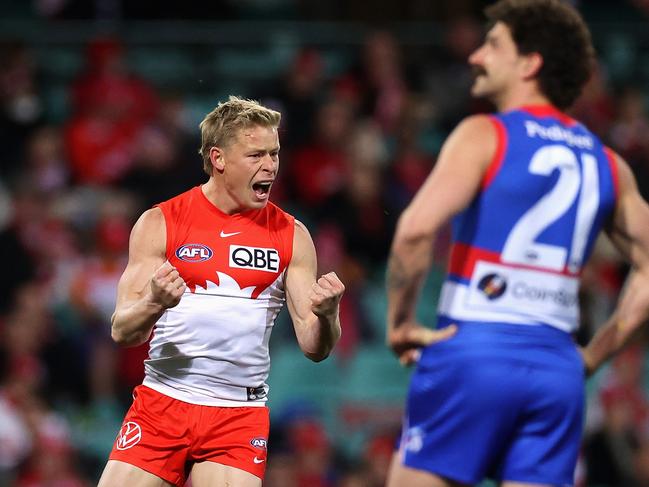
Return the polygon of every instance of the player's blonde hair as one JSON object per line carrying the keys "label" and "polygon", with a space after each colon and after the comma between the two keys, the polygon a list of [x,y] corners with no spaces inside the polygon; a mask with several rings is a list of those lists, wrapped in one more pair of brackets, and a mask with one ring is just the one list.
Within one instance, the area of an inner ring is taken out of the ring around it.
{"label": "player's blonde hair", "polygon": [[281,113],[268,108],[253,100],[244,99],[234,96],[230,96],[228,101],[219,103],[216,108],[206,115],[200,125],[202,143],[199,152],[203,159],[203,169],[208,175],[212,175],[212,165],[210,159],[210,151],[212,147],[226,147],[235,136],[239,129],[257,125],[268,127],[278,127],[281,119]]}

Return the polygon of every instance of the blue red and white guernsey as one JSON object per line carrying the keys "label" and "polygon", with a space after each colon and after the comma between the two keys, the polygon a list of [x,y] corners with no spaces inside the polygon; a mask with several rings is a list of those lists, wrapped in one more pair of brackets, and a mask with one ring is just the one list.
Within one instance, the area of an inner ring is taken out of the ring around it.
{"label": "blue red and white guernsey", "polygon": [[597,137],[581,124],[549,105],[527,107],[490,116],[498,134],[498,144],[495,156],[483,180],[481,190],[470,206],[455,218],[453,224],[453,244],[447,277],[441,293],[439,307],[439,327],[449,322],[490,322],[531,325],[549,325],[571,334],[579,324],[578,293],[580,273],[591,252],[597,235],[612,214],[618,193],[618,176],[613,154]]}
{"label": "blue red and white guernsey", "polygon": [[145,363],[145,385],[163,394],[188,403],[209,406],[264,406],[268,389],[266,382],[270,366],[268,345],[274,322],[285,302],[284,278],[286,269],[292,257],[295,219],[270,202],[264,208],[233,215],[224,214],[206,198],[198,186],[184,193],[158,205],[164,216],[166,227],[166,256],[188,286],[178,305],[165,311],[155,326],[148,359]]}

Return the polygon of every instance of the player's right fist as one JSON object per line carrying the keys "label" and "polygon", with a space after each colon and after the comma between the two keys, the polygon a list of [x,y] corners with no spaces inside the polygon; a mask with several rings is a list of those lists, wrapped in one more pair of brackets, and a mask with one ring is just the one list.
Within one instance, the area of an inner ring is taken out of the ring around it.
{"label": "player's right fist", "polygon": [[153,300],[165,308],[171,308],[177,305],[186,289],[186,285],[176,268],[171,265],[169,261],[165,261],[155,272],[151,280],[151,289]]}

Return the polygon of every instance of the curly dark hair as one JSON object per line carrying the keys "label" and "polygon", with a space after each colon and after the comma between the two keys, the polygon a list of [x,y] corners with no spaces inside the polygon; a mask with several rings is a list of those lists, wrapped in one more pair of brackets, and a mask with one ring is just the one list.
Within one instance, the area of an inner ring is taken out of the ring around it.
{"label": "curly dark hair", "polygon": [[595,54],[590,33],[583,19],[575,9],[559,0],[501,0],[485,9],[485,13],[491,26],[500,21],[508,27],[519,52],[523,54],[538,53],[543,57],[543,64],[537,76],[541,90],[555,106],[563,110],[571,106],[580,94],[583,87],[589,79],[593,70]]}

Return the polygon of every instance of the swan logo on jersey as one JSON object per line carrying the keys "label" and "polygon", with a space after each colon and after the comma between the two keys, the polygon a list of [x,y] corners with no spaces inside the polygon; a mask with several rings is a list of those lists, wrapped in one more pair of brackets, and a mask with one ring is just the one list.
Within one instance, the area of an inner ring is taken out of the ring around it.
{"label": "swan logo on jersey", "polygon": [[495,273],[490,273],[481,278],[478,284],[478,288],[482,291],[489,300],[494,300],[502,296],[505,292],[507,288],[507,282],[505,278]]}
{"label": "swan logo on jersey", "polygon": [[187,262],[194,263],[206,261],[212,257],[213,251],[208,247],[202,244],[186,244],[176,250],[176,256],[181,260]]}
{"label": "swan logo on jersey", "polygon": [[257,270],[276,273],[279,269],[280,261],[279,253],[276,249],[268,248],[252,247],[235,245],[231,245],[229,249],[229,266],[235,268],[239,268]]}
{"label": "swan logo on jersey", "polygon": [[250,443],[253,447],[264,450],[267,448],[267,441],[265,438],[261,437],[256,437],[251,440]]}
{"label": "swan logo on jersey", "polygon": [[137,423],[133,422],[127,422],[121,428],[116,441],[116,450],[126,450],[134,446],[139,443],[142,437],[142,433],[141,428]]}

